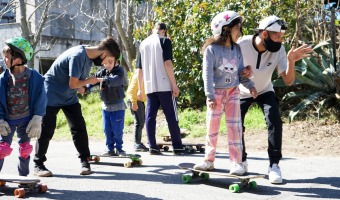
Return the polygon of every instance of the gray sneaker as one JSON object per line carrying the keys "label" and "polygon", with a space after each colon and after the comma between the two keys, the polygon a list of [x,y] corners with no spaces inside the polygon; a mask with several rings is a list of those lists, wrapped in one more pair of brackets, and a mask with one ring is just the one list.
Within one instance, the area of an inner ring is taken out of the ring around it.
{"label": "gray sneaker", "polygon": [[34,168],[34,175],[40,177],[49,177],[53,176],[52,172],[47,169],[44,165],[36,165]]}
{"label": "gray sneaker", "polygon": [[81,170],[80,175],[87,175],[91,174],[91,170],[90,165],[88,161],[82,161],[81,164]]}

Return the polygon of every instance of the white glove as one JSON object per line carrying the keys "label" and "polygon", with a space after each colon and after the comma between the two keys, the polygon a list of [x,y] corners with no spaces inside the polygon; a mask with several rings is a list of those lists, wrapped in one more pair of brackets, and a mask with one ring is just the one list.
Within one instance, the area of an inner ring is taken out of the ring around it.
{"label": "white glove", "polygon": [[37,139],[39,139],[41,134],[42,122],[42,116],[36,115],[34,115],[30,121],[26,129],[26,133],[27,132],[29,137],[32,138],[37,137]]}
{"label": "white glove", "polygon": [[3,136],[8,136],[8,135],[11,131],[11,130],[7,122],[2,119],[0,121],[0,134]]}

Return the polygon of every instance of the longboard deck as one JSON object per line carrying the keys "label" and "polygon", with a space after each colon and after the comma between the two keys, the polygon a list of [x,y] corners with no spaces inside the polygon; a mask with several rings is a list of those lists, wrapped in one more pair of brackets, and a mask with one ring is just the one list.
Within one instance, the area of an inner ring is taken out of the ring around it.
{"label": "longboard deck", "polygon": [[221,176],[234,179],[237,179],[242,183],[238,184],[233,184],[229,186],[229,190],[233,192],[239,192],[239,189],[246,186],[250,186],[252,188],[256,188],[258,184],[254,181],[249,181],[252,179],[260,178],[264,178],[266,176],[262,174],[250,173],[246,173],[248,174],[240,176],[236,175],[233,175],[229,174],[226,170],[216,169],[212,170],[214,171],[206,171],[194,169],[194,163],[181,163],[177,166],[182,169],[189,170],[192,172],[192,175],[183,175],[181,180],[185,183],[190,183],[193,177],[194,178],[200,177],[203,179],[209,179],[209,175],[212,175]]}
{"label": "longboard deck", "polygon": [[[199,143],[182,143],[183,148],[189,153],[195,153],[197,151],[203,153],[205,152],[205,144]],[[161,143],[157,143],[157,144],[159,148],[164,150],[165,152],[168,151],[170,146],[172,146],[172,143],[170,142],[159,142]]]}
{"label": "longboard deck", "polygon": [[2,175],[4,174],[0,175],[0,181],[6,182],[10,182],[22,184],[29,183],[39,183],[40,181],[41,180],[27,177],[11,175]]}
{"label": "longboard deck", "polygon": [[40,179],[38,179],[27,177],[11,175],[6,175],[0,174],[0,186],[5,186],[6,182],[18,184],[18,189],[15,189],[14,191],[14,195],[19,198],[20,198],[24,197],[26,193],[34,191],[37,191],[41,193],[45,193],[48,190],[47,185],[44,185],[40,184]]}
{"label": "longboard deck", "polygon": [[126,154],[125,156],[113,155],[103,155],[103,154],[99,152],[94,152],[96,153],[91,153],[91,156],[107,157],[114,158],[141,158],[141,155],[137,154]]}
{"label": "longboard deck", "polygon": [[137,154],[126,154],[125,156],[121,156],[115,155],[114,156],[108,155],[102,155],[102,153],[92,153],[88,159],[90,161],[95,161],[93,162],[98,163],[100,161],[100,157],[115,158],[122,158],[129,159],[132,161],[125,162],[123,163],[124,167],[128,168],[132,166],[132,165],[136,165],[138,166],[142,165],[143,161],[142,163],[141,155]]}

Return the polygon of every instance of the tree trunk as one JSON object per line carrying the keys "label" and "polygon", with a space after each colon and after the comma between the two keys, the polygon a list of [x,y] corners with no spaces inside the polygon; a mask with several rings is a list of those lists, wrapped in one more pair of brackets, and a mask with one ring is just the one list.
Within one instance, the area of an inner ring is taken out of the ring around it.
{"label": "tree trunk", "polygon": [[[121,20],[121,0],[115,0],[115,24],[119,35],[122,41],[126,54],[127,59],[125,59],[127,62],[129,70],[133,69],[132,68],[131,66],[133,58],[133,57],[129,43],[128,39],[122,27]],[[131,34],[127,36],[131,39],[133,38]]]}

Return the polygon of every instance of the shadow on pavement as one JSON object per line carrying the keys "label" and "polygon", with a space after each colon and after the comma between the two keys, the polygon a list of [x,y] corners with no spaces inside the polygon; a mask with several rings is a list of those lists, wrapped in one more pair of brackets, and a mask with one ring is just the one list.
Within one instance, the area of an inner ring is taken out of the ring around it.
{"label": "shadow on pavement", "polygon": [[[145,200],[143,199],[152,200],[161,200],[158,198],[154,198],[146,197],[142,195],[138,194],[122,192],[112,191],[87,191],[61,190],[50,189],[45,193],[31,192],[26,194],[24,198],[32,198],[55,199],[61,199],[84,200],[103,199],[126,200]],[[0,194],[0,198],[10,197],[14,197],[13,192],[15,188],[9,187],[5,187],[1,190]]]}

